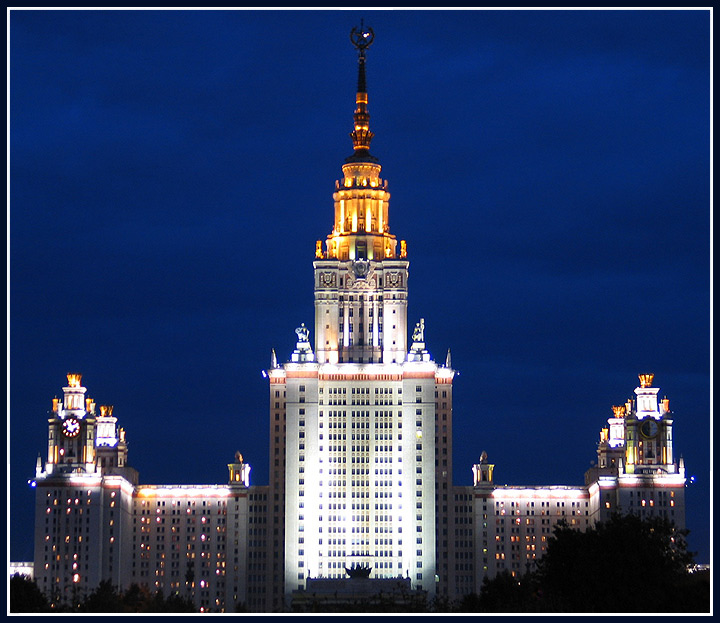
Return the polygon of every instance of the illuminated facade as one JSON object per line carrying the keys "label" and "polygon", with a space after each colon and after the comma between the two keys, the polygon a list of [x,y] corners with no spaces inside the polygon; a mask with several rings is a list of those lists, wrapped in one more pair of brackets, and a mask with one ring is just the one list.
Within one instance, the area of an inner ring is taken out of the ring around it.
{"label": "illuminated facade", "polygon": [[56,603],[68,603],[85,595],[105,579],[122,588],[134,583],[192,599],[198,609],[216,611],[247,600],[248,532],[252,520],[248,516],[249,467],[238,453],[229,467],[228,485],[193,485],[139,486],[137,472],[127,465],[127,444],[124,431],[119,428],[111,406],[101,406],[98,411],[81,384],[81,374],[69,374],[62,401],[54,398],[48,424],[48,454],[45,462],[38,456],[35,477],[36,503],[34,575],[39,587]]}
{"label": "illuminated facade", "polygon": [[48,449],[45,463],[38,457],[33,484],[36,488],[35,554],[34,566],[35,576],[41,589],[48,594],[70,599],[87,586],[95,586],[105,578],[116,584],[124,584],[126,567],[123,559],[128,537],[132,532],[133,493],[138,473],[126,465],[127,449],[124,431],[118,428],[110,407],[102,406],[98,417],[95,401],[86,397],[80,374],[68,374],[62,399],[53,399],[48,424]]}
{"label": "illuminated facade", "polygon": [[593,503],[591,517],[596,521],[604,521],[612,512],[633,513],[642,517],[662,515],[684,528],[685,520],[684,492],[685,480],[685,469],[682,457],[676,460],[673,445],[673,418],[668,398],[658,399],[659,388],[652,386],[654,374],[640,374],[640,386],[634,390],[635,396],[622,405],[613,407],[613,417],[608,419],[608,426],[601,430],[597,453],[597,465],[586,473],[586,483]]}
{"label": "illuminated facade", "polygon": [[[453,599],[481,590],[483,580],[505,570],[521,576],[543,555],[555,525],[562,521],[582,530],[617,513],[633,513],[644,518],[662,516],[685,528],[685,465],[674,457],[672,442],[673,421],[668,398],[660,400],[651,375],[642,375],[634,397],[613,410],[597,446],[598,462],[586,473],[584,486],[498,486],[495,481],[495,467],[484,452],[472,470],[472,486],[453,486],[445,481],[445,447],[423,432],[423,409],[434,414],[436,431],[446,426],[442,377],[451,377],[449,368],[436,368],[434,377],[372,378],[347,363],[348,377],[323,378],[298,362],[271,369],[272,428],[287,426],[287,435],[277,437],[278,455],[271,454],[271,466],[285,462],[283,488],[289,495],[271,486],[249,486],[250,468],[238,452],[229,467],[227,485],[139,485],[137,472],[127,465],[127,442],[109,407],[101,407],[108,429],[99,428],[93,401],[85,398],[79,375],[71,375],[62,400],[54,399],[48,422],[48,454],[45,462],[38,456],[35,478],[36,506],[34,575],[41,589],[58,602],[69,601],[90,591],[103,579],[123,588],[133,583],[191,598],[204,611],[234,611],[239,605],[258,612],[279,611],[312,580],[342,580],[347,566],[369,567],[375,579],[402,578],[415,589],[428,590],[419,575],[431,573],[436,595]],[[403,451],[404,434],[410,436],[410,452]],[[434,486],[422,485],[426,472]],[[411,555],[401,555],[409,543]]]}
{"label": "illuminated facade", "polygon": [[[652,386],[653,374],[640,374],[640,385],[623,406],[612,406],[612,417],[608,419],[608,426],[601,430],[597,450],[598,460],[585,475],[585,485],[581,487],[552,486],[548,487],[498,486],[494,483],[494,465],[488,462],[485,452],[473,469],[474,486],[470,488],[456,488],[456,501],[465,503],[465,512],[473,512],[471,526],[463,536],[467,537],[466,548],[472,542],[474,549],[470,555],[458,554],[458,561],[468,557],[476,563],[473,592],[478,592],[484,576],[491,577],[504,569],[518,576],[533,568],[534,562],[546,552],[547,541],[559,521],[581,530],[610,518],[613,513],[634,514],[644,518],[660,516],[670,520],[682,530],[685,526],[685,471],[683,459],[675,460],[672,447],[672,415],[667,397],[658,401],[658,388]],[[470,581],[470,574],[466,574],[459,588]]]}
{"label": "illuminated facade", "polygon": [[[352,137],[354,152],[342,165],[342,177],[335,183],[333,229],[324,243],[317,241],[314,265],[315,347],[310,343],[310,333],[303,325],[297,330],[298,340],[290,362],[279,366],[275,360],[270,370],[271,436],[277,444],[271,451],[271,472],[276,471],[276,483],[284,496],[284,543],[284,593],[288,601],[293,591],[305,589],[306,578],[346,578],[346,567],[370,567],[374,578],[410,578],[415,586],[433,595],[436,589],[437,531],[436,494],[448,496],[451,480],[449,455],[436,456],[438,425],[445,428],[445,445],[450,437],[453,370],[448,366],[434,363],[425,347],[424,320],[417,322],[408,348],[407,294],[408,264],[406,246],[390,232],[388,183],[380,177],[381,165],[370,152],[371,139],[365,71],[365,51],[372,41],[372,31],[352,31],[359,54],[358,83]],[[444,408],[435,409],[440,397]]]}
{"label": "illuminated facade", "polygon": [[48,421],[47,460],[38,457],[35,476],[36,502],[34,574],[42,591],[64,602],[86,593],[106,579],[123,588],[133,583],[191,598],[200,610],[233,612],[239,605],[257,612],[281,611],[312,582],[347,584],[345,568],[368,568],[373,578],[389,582],[399,578],[428,596],[454,599],[480,590],[484,579],[505,570],[517,575],[526,572],[541,557],[558,521],[583,529],[618,512],[667,517],[682,528],[685,522],[683,463],[675,458],[669,400],[659,398],[651,375],[642,375],[634,398],[614,408],[597,446],[597,461],[581,486],[524,487],[495,485],[495,467],[484,452],[472,470],[472,485],[452,485],[452,392],[454,375],[449,354],[443,364],[435,363],[426,348],[424,319],[419,318],[408,336],[408,246],[390,233],[388,187],[377,159],[372,155],[364,56],[372,40],[372,30],[352,31],[359,58],[352,155],[345,160],[333,194],[334,218],[331,234],[314,246],[314,346],[308,329],[301,324],[290,361],[279,364],[274,353],[269,370],[269,485],[250,486],[250,467],[237,452],[226,485],[140,485],[137,472],[128,465],[128,444],[111,406],[96,407],[77,374],[70,374],[61,399],[54,399]]}

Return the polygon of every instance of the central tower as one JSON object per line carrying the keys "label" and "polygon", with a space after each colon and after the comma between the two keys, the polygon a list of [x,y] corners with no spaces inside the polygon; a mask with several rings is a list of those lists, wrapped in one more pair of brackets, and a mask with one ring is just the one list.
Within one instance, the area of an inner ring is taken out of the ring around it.
{"label": "central tower", "polygon": [[398,243],[389,226],[389,194],[378,159],[370,153],[371,133],[369,123],[366,54],[374,36],[372,29],[352,29],[351,40],[358,53],[359,65],[352,133],[353,154],[346,158],[333,194],[334,222],[330,235],[316,242],[314,264],[314,349],[310,330],[303,325],[297,329],[297,344],[289,362],[279,365],[275,356],[268,374],[270,384],[271,494],[278,502],[278,540],[274,554],[283,546],[285,599],[290,602],[293,591],[306,589],[306,579],[344,580],[347,569],[362,568],[373,579],[404,578],[431,595],[444,589],[450,544],[448,508],[452,508],[451,440],[452,436],[452,383],[454,374],[448,357],[444,366],[436,365],[426,348],[424,320],[417,322],[408,343],[407,301],[408,265],[405,242]]}
{"label": "central tower", "polygon": [[315,348],[319,363],[395,363],[403,361],[407,352],[407,288],[408,264],[404,242],[397,249],[397,241],[389,227],[389,194],[386,181],[380,177],[381,167],[377,158],[370,153],[370,145],[373,135],[369,127],[368,96],[366,78],[366,51],[374,39],[373,30],[361,28],[352,30],[351,40],[358,51],[358,77],[352,137],[354,153],[346,159],[342,169],[342,177],[335,182],[334,203],[334,226],[323,247],[321,240],[316,243],[315,280]]}

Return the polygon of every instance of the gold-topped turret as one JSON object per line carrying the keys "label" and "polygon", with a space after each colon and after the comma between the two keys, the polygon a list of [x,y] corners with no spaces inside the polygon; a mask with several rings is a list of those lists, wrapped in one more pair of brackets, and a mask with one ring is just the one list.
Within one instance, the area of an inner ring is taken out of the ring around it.
{"label": "gold-topped turret", "polygon": [[63,404],[65,410],[77,411],[76,415],[83,416],[80,412],[84,412],[84,396],[86,389],[81,385],[82,375],[79,373],[70,373],[66,374],[68,385],[62,389],[64,393]]}
{"label": "gold-topped turret", "polygon": [[618,406],[613,406],[612,408],[614,415],[615,418],[621,418],[625,417],[626,409],[625,405],[620,405]]}

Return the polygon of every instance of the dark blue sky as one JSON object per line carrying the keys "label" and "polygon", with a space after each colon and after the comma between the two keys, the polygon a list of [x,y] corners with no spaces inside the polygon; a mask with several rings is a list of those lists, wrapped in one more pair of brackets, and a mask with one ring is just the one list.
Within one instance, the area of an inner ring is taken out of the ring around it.
{"label": "dark blue sky", "polygon": [[12,560],[32,559],[33,493],[28,486],[38,453],[46,455],[46,417],[53,397],[62,393],[66,372],[79,372],[96,404],[112,404],[130,443],[130,461],[146,484],[226,482],[226,465],[239,449],[253,466],[252,483],[268,483],[268,388],[261,374],[275,348],[281,361],[290,357],[299,323],[313,324],[312,264],[316,242],[332,231],[334,183],[349,153],[357,64],[348,34],[361,18],[376,31],[367,66],[373,148],[390,186],[390,230],[409,244],[411,324],[424,317],[429,349],[442,362],[449,347],[457,370],[454,409],[454,483],[471,484],[471,466],[484,449],[495,464],[497,481],[510,484],[582,484],[610,409],[633,395],[639,373],[652,372],[675,413],[674,445],[697,482],[687,489],[689,541],[700,562],[709,562],[711,449],[710,428],[710,13],[706,11],[12,11],[10,17],[10,535]]}

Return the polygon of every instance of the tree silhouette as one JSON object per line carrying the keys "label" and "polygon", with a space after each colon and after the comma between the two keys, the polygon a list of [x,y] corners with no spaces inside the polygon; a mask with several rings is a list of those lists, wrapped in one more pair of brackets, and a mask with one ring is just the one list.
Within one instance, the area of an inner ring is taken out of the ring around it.
{"label": "tree silhouette", "polygon": [[103,580],[93,592],[85,599],[81,605],[81,611],[97,613],[104,612],[110,612],[115,613],[124,611],[122,600],[122,596],[117,590],[115,586],[108,580]]}
{"label": "tree silhouette", "polygon": [[35,581],[30,579],[26,576],[15,574],[10,578],[10,613],[29,613],[50,612],[51,610],[49,602],[37,585]]}
{"label": "tree silhouette", "polygon": [[615,515],[605,522],[599,523],[583,532],[563,524],[556,526],[545,554],[539,561],[536,570],[518,578],[505,571],[484,582],[480,595],[468,595],[456,605],[456,610],[463,612],[551,612],[584,613],[619,612],[710,612],[709,574],[687,572],[694,558],[687,550],[686,531],[677,529],[673,524],[662,518],[641,519],[634,515]]}
{"label": "tree silhouette", "polygon": [[608,521],[599,523],[583,532],[562,524],[555,528],[554,536],[549,540],[547,552],[539,562],[535,578],[544,608],[553,611],[582,612],[677,612],[679,590],[688,580],[688,566],[693,562],[692,554],[688,552],[685,538],[688,531],[678,530],[673,524],[659,517],[644,520],[635,515],[614,515]]}
{"label": "tree silhouette", "polygon": [[520,579],[513,576],[507,569],[497,574],[492,580],[485,579],[482,586],[480,595],[467,595],[459,603],[458,610],[462,612],[510,612],[514,613],[535,611],[539,607],[535,598],[533,588],[535,582],[534,577],[529,574]]}

